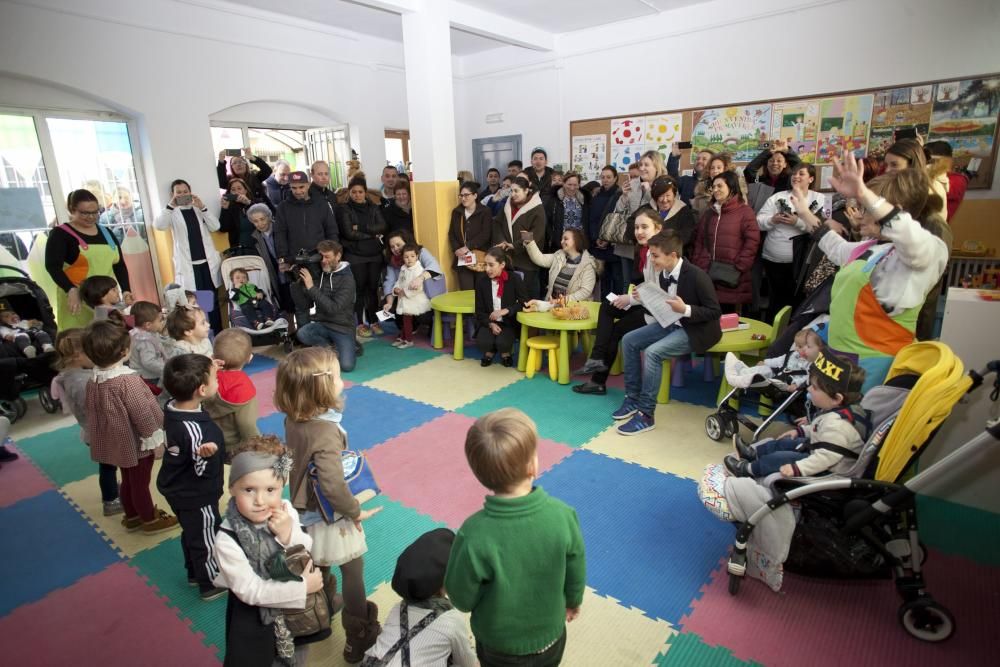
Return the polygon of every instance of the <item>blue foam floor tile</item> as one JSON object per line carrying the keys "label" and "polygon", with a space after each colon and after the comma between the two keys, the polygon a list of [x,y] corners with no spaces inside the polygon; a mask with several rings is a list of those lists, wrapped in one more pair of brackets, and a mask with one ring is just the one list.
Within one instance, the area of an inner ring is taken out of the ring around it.
{"label": "blue foam floor tile", "polygon": [[548,493],[561,499],[576,509],[586,545],[588,584],[600,593],[642,610],[648,615],[677,625],[725,553],[733,537],[732,526],[722,523],[705,510],[698,499],[696,485],[692,481],[584,450],[578,450],[541,476],[538,482]]}
{"label": "blue foam floor tile", "polygon": [[262,354],[255,354],[251,360],[242,370],[248,374],[251,374],[277,367],[279,361],[273,358]]}
{"label": "blue foam floor tile", "polygon": [[[24,500],[0,510],[0,533],[6,536],[6,548],[0,550],[0,615],[4,616],[20,605],[40,600],[52,591],[69,586],[85,576],[97,573],[120,560],[120,556],[70,503],[56,491],[52,490]],[[71,545],[71,548],[62,548],[57,545]]]}
{"label": "blue foam floor tile", "polygon": [[[445,411],[439,408],[361,385],[355,385],[345,391],[345,405],[343,425],[348,434],[348,448],[356,450],[367,449],[443,415]],[[284,440],[284,414],[280,412],[258,419],[258,427],[262,433],[275,434]]]}

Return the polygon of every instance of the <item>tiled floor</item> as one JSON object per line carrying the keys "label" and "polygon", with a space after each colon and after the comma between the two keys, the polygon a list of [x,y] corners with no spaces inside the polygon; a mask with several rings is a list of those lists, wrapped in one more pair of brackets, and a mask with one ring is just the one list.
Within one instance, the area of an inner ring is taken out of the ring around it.
{"label": "tiled floor", "polygon": [[[959,630],[946,644],[931,646],[909,638],[895,621],[898,602],[891,583],[814,581],[788,575],[780,595],[750,580],[737,597],[729,597],[721,564],[735,531],[699,505],[695,482],[706,463],[717,462],[729,449],[706,438],[702,426],[717,387],[689,371],[686,386],[672,388],[672,404],[657,407],[657,429],[637,437],[619,437],[609,416],[623,396],[617,379],[606,397],[579,396],[540,373],[530,380],[511,368],[480,368],[473,349],[461,363],[424,345],[401,351],[388,346],[389,338],[368,343],[348,381],[345,423],[352,448],[365,450],[385,493],[371,503],[385,508],[365,526],[369,545],[364,574],[370,595],[385,614],[396,599],[388,584],[399,552],[419,534],[442,524],[454,528],[480,507],[485,491],[467,469],[462,450],[465,432],[475,418],[499,407],[516,406],[536,420],[541,435],[539,484],[577,509],[587,546],[588,586],[581,618],[570,626],[565,666],[664,665],[897,665],[989,664],[991,629],[1000,615],[1000,556],[988,554],[969,559],[950,531],[947,545],[935,542],[931,531],[924,540],[951,553],[931,552],[928,575],[932,592],[956,614]],[[44,414],[31,400],[30,414],[15,426],[14,436],[23,458],[0,469],[0,528],[8,537],[0,556],[0,633],[5,639],[4,665],[214,665],[222,662],[225,599],[203,604],[186,584],[176,531],[151,538],[125,533],[116,520],[101,517],[96,470],[69,419]],[[284,418],[272,408],[275,362],[264,350],[249,369],[258,387],[262,431],[282,434]],[[311,650],[310,665],[340,665],[343,633],[335,624],[334,636]]]}

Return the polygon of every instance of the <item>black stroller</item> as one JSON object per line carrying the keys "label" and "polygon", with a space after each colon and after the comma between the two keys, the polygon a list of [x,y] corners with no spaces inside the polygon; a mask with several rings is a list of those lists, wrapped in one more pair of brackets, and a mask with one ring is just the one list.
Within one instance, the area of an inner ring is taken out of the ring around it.
{"label": "black stroller", "polygon": [[986,376],[995,374],[992,399],[1000,397],[1000,361],[992,361],[983,370],[962,375],[961,365],[947,347],[939,343],[915,343],[898,353],[886,386],[912,386],[900,410],[876,426],[851,473],[842,477],[784,478],[773,482],[771,499],[754,512],[739,527],[727,566],[730,593],[735,596],[748,569],[748,543],[754,530],[767,516],[793,502],[799,513],[784,568],[788,571],[811,576],[850,578],[893,578],[903,602],[898,611],[899,621],[908,633],[922,641],[939,642],[949,638],[955,629],[955,617],[926,591],[922,567],[928,553],[919,539],[916,509],[916,494],[1000,440],[1000,421],[989,422],[983,432],[949,455],[910,478],[905,478],[959,398],[981,386]]}
{"label": "black stroller", "polygon": [[[37,388],[40,403],[46,412],[55,414],[62,406],[51,396],[50,385],[57,372],[51,367],[56,354],[50,352],[31,358],[24,357],[13,344],[3,342],[0,346],[0,415],[5,416],[13,423],[25,415],[28,405],[21,396],[22,392]],[[35,319],[42,322],[42,328],[55,340],[57,329],[55,317],[47,296],[40,286],[31,280],[28,274],[16,266],[0,265],[0,269],[20,274],[16,276],[0,277],[0,298],[7,300],[16,312],[26,319]]]}

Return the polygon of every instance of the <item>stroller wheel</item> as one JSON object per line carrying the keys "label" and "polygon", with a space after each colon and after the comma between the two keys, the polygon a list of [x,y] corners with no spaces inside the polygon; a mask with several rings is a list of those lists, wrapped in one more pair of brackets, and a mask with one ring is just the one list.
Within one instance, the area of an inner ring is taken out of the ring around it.
{"label": "stroller wheel", "polygon": [[717,413],[713,413],[706,418],[705,425],[706,434],[714,441],[720,441],[723,437],[723,424],[721,416]]}
{"label": "stroller wheel", "polygon": [[955,620],[950,612],[931,598],[924,597],[904,603],[900,608],[898,614],[899,621],[910,635],[923,641],[932,642],[940,642],[946,640],[955,632]]}
{"label": "stroller wheel", "polygon": [[733,574],[729,574],[728,583],[728,591],[731,596],[734,596],[738,594],[743,577],[738,576]]}
{"label": "stroller wheel", "polygon": [[53,399],[49,387],[44,387],[39,390],[39,401],[45,412],[52,414],[56,413],[61,407],[61,403],[57,400]]}
{"label": "stroller wheel", "polygon": [[24,417],[27,411],[28,407],[26,401],[20,396],[15,400],[15,404],[19,419]]}
{"label": "stroller wheel", "polygon": [[12,424],[16,422],[19,417],[19,412],[14,401],[0,400],[0,416],[6,417],[10,422]]}

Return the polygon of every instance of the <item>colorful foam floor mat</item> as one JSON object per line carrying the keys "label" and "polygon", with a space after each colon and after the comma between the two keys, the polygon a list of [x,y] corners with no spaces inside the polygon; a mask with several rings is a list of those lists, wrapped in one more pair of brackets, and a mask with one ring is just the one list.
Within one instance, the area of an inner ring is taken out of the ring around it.
{"label": "colorful foam floor mat", "polygon": [[[439,525],[457,529],[468,515],[480,509],[485,492],[469,471],[463,455],[464,435],[477,416],[508,405],[522,409],[539,424],[540,485],[577,509],[587,548],[588,585],[581,617],[569,626],[564,666],[662,665],[989,665],[994,624],[1000,616],[1000,526],[995,515],[962,516],[962,509],[936,500],[927,505],[928,524],[921,536],[930,548],[927,571],[929,589],[957,618],[956,635],[942,644],[925,644],[908,636],[896,620],[899,601],[891,582],[813,580],[786,574],[784,590],[776,594],[754,580],[745,582],[738,597],[728,595],[723,564],[735,531],[701,507],[695,485],[704,465],[721,460],[730,447],[707,439],[703,425],[718,389],[697,367],[687,371],[685,385],[672,388],[672,403],[657,407],[655,430],[628,439],[615,433],[610,414],[622,400],[621,378],[612,378],[607,396],[579,396],[540,373],[531,379],[499,364],[483,370],[471,344],[464,362],[422,344],[407,350],[392,349],[389,336],[368,343],[355,371],[347,375],[345,423],[351,448],[365,450],[384,493],[370,503],[384,508],[366,524],[369,551],[365,557],[365,582],[383,617],[397,600],[389,585],[397,556],[416,536]],[[149,537],[126,533],[115,517],[102,517],[96,470],[70,418],[47,415],[32,401],[28,416],[12,429],[20,459],[0,468],[0,528],[8,539],[0,557],[0,636],[6,638],[5,665],[220,665],[224,656],[224,598],[205,604],[186,583],[177,531]],[[261,431],[283,435],[283,416],[274,410],[272,398],[277,361],[264,349],[248,369],[258,388]],[[334,635],[310,650],[309,665],[340,665],[344,634],[335,622]]]}

